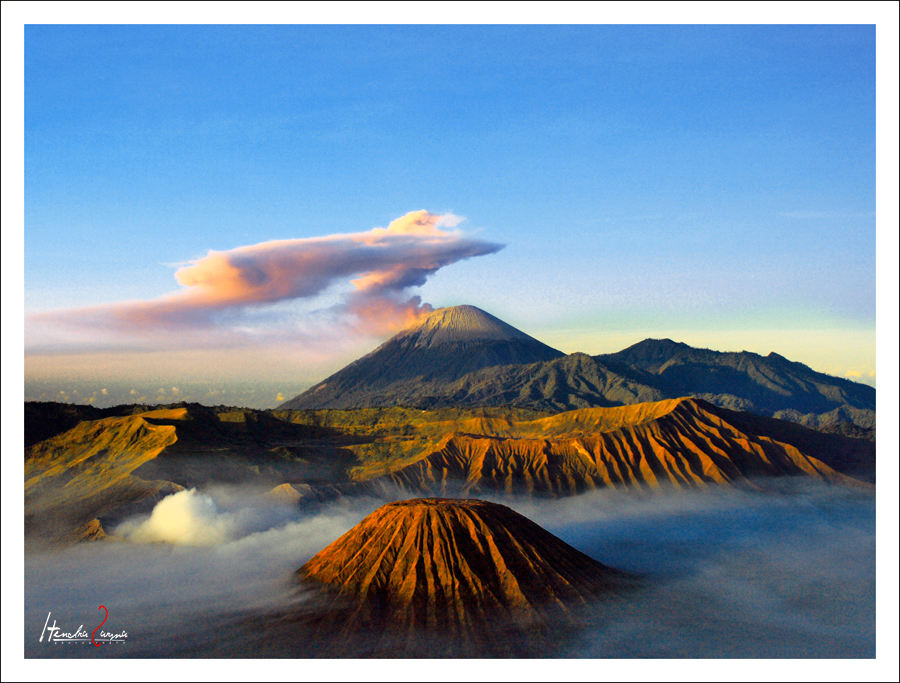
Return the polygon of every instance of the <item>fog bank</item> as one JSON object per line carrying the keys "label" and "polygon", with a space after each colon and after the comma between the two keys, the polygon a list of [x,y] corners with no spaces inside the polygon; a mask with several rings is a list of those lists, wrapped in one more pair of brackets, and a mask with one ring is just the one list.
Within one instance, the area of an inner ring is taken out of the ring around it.
{"label": "fog bank", "polygon": [[[648,498],[605,491],[557,500],[497,498],[592,557],[613,567],[643,575],[648,587],[628,596],[616,610],[598,609],[587,616],[589,628],[547,656],[580,657],[754,658],[777,657],[873,657],[875,653],[875,504],[873,495],[840,488],[792,481],[779,493],[755,493],[716,488],[706,492],[672,492]],[[84,657],[259,656],[231,626],[247,617],[284,609],[306,599],[296,594],[290,579],[297,568],[384,502],[376,499],[341,499],[312,512],[260,504],[258,498],[225,497],[203,492],[182,492],[159,503],[151,516],[128,521],[118,530],[125,539],[85,544],[52,552],[29,553],[25,559],[25,653],[27,657]],[[38,642],[49,611],[60,626],[91,630],[99,624],[98,605],[108,608],[106,627],[128,629],[127,643],[98,647]],[[286,642],[276,656],[310,656]]]}

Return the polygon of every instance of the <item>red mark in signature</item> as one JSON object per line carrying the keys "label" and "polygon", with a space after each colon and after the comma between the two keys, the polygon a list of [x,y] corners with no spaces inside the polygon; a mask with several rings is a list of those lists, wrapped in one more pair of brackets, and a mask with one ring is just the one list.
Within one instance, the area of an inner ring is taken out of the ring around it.
{"label": "red mark in signature", "polygon": [[91,639],[92,643],[99,648],[101,644],[94,641],[94,635],[106,621],[108,617],[108,610],[102,605],[97,608],[99,609],[103,609],[105,613],[104,619],[98,627],[92,632]]}

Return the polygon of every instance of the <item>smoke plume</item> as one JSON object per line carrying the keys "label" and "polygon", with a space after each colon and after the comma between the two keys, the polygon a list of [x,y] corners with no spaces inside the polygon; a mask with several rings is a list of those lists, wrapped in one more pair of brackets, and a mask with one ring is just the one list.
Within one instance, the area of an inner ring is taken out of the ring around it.
{"label": "smoke plume", "polygon": [[272,241],[223,251],[212,251],[174,273],[181,290],[158,299],[45,313],[32,316],[31,323],[85,330],[103,330],[123,335],[157,339],[166,335],[228,330],[234,333],[252,323],[246,314],[284,302],[312,299],[337,290],[343,300],[329,309],[345,333],[357,331],[374,336],[398,330],[432,309],[417,296],[409,296],[406,290],[424,285],[429,276],[454,262],[499,251],[504,245],[468,238],[454,228],[462,219],[452,214],[438,215],[422,210],[409,213],[391,222],[387,228],[375,228],[366,232],[300,239]]}

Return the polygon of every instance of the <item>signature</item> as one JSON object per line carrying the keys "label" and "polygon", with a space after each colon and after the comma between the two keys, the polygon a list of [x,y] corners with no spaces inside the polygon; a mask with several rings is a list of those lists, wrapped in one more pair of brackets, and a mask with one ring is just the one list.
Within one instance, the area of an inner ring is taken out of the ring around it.
{"label": "signature", "polygon": [[84,624],[73,630],[67,630],[57,625],[56,619],[50,624],[52,612],[49,612],[38,642],[43,642],[46,635],[48,643],[89,643],[98,647],[102,644],[124,643],[129,634],[125,631],[117,632],[102,630],[101,628],[105,623],[108,617],[108,610],[102,605],[97,608],[102,609],[105,613],[103,620],[90,635],[84,628]]}

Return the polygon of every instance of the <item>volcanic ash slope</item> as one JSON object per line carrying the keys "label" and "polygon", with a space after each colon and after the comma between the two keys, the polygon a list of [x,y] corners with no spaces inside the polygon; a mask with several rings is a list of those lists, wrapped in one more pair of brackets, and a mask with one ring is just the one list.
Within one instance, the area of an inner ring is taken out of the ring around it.
{"label": "volcanic ash slope", "polygon": [[730,485],[753,489],[762,488],[767,477],[797,476],[870,489],[874,480],[874,443],[821,434],[794,424],[719,408],[699,399],[686,398],[624,407],[586,409],[512,425],[500,433],[482,435],[469,430],[451,433],[429,453],[380,477],[404,490],[434,495],[458,491],[465,495],[493,492],[573,495],[597,488],[631,488],[651,490],[663,485],[681,488],[704,488],[710,485]]}
{"label": "volcanic ash slope", "polygon": [[436,310],[363,357],[279,407],[286,410],[333,408],[343,409],[391,405],[418,405],[423,397],[442,391],[451,383],[468,373],[490,367],[531,364],[561,358],[564,354],[474,306],[457,306]]}
{"label": "volcanic ash slope", "polygon": [[360,635],[374,643],[369,654],[393,656],[424,655],[527,655],[529,646],[577,626],[576,612],[601,596],[611,596],[634,581],[628,576],[595,561],[507,507],[483,501],[430,498],[394,502],[381,507],[301,567],[296,574],[304,583],[324,586],[333,608],[323,626],[340,640],[359,642]]}

